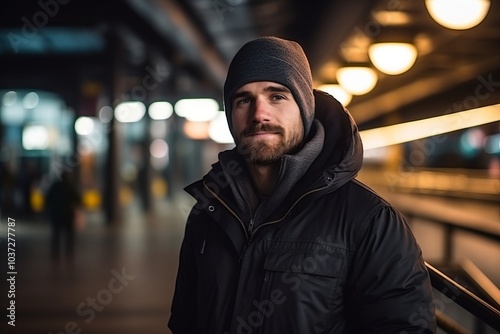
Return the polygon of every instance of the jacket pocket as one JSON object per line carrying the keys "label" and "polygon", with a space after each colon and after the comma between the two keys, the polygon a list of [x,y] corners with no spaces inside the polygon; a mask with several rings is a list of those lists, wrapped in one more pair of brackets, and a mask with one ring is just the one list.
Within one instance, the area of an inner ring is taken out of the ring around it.
{"label": "jacket pocket", "polygon": [[341,311],[342,290],[341,286],[344,282],[346,254],[342,248],[318,243],[290,242],[276,242],[269,251],[264,262],[264,268],[266,272],[266,278],[263,293],[264,299],[273,300],[272,296],[280,296],[282,303],[275,308],[273,316],[265,321],[262,333],[279,332],[295,333],[322,332],[329,327],[337,312]]}

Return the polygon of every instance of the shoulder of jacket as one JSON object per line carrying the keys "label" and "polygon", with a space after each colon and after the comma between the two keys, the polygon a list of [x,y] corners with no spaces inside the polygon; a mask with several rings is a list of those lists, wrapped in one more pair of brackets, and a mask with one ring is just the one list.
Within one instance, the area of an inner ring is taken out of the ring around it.
{"label": "shoulder of jacket", "polygon": [[386,229],[388,224],[406,224],[405,221],[404,215],[395,207],[375,191],[363,183],[358,180],[352,180],[352,186],[357,189],[354,192],[357,203],[363,203],[364,210],[366,219],[362,223],[361,230],[365,231],[370,228],[382,229]]}
{"label": "shoulder of jacket", "polygon": [[[343,201],[345,212],[349,213],[350,220],[353,225],[352,227],[362,234],[373,224],[377,224],[377,216],[395,217],[395,220],[401,220],[402,217],[395,207],[392,205],[379,194],[363,183],[358,180],[354,179],[348,182],[338,190],[338,194],[336,196]],[[388,215],[383,215],[384,211],[388,213]]]}
{"label": "shoulder of jacket", "polygon": [[389,207],[391,204],[385,200],[382,196],[368,186],[356,179],[352,179],[347,182],[341,187],[331,194],[339,193],[336,195],[344,199],[348,202],[358,207],[362,204],[361,207],[368,209],[371,208]]}

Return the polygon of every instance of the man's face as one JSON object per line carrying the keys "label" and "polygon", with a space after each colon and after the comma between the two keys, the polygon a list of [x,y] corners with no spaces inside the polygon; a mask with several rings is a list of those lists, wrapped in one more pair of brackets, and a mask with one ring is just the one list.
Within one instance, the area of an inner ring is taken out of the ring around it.
{"label": "man's face", "polygon": [[239,88],[235,93],[232,99],[232,115],[233,135],[240,150],[250,163],[258,165],[267,165],[278,161],[285,154],[296,152],[300,148],[304,134],[303,124],[299,107],[289,89],[282,85],[266,81],[249,83]]}

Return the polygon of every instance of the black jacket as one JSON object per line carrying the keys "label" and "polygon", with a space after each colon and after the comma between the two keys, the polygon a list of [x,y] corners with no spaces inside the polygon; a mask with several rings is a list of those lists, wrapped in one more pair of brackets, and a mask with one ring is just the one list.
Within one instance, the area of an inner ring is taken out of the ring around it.
{"label": "black jacket", "polygon": [[356,126],[347,111],[332,96],[315,91],[316,107],[314,125],[307,144],[298,154],[282,158],[280,174],[273,195],[262,202],[253,191],[244,164],[236,148],[219,154],[219,161],[203,179],[185,189],[198,200],[187,221],[169,326],[174,334],[185,333],[267,333],[432,333],[436,329],[429,278],[422,259],[420,249],[402,216],[387,202],[354,178],[361,166],[363,149]]}

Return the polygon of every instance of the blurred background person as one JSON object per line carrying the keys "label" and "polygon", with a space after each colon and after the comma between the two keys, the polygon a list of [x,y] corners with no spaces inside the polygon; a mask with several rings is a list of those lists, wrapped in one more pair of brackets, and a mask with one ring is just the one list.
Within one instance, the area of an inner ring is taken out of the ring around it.
{"label": "blurred background person", "polygon": [[[48,190],[46,198],[47,211],[51,224],[51,255],[53,260],[59,260],[62,247],[68,260],[72,259],[74,251],[75,227],[79,215],[77,213],[81,203],[81,198],[73,182],[69,172],[64,171],[59,178],[56,178]],[[62,246],[62,241],[64,244],[64,248]]]}

